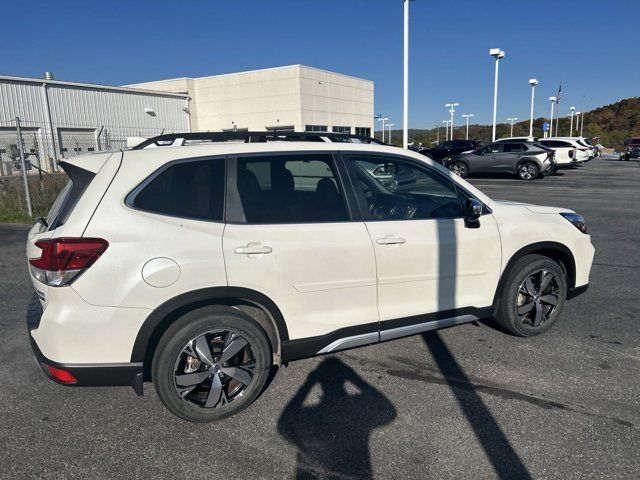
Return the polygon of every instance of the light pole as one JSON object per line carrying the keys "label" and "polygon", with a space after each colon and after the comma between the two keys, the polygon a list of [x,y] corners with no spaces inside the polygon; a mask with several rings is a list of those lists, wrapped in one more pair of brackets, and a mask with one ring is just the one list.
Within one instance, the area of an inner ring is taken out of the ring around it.
{"label": "light pole", "polygon": [[445,123],[445,141],[448,141],[449,139],[449,126],[450,120],[443,120],[443,123]]}
{"label": "light pole", "polygon": [[583,134],[584,116],[584,112],[583,111],[581,115],[580,128],[580,135],[582,138]]}
{"label": "light pole", "polygon": [[409,79],[408,80],[409,69],[409,0],[403,0],[404,4],[404,27],[403,50],[403,148],[408,149],[408,99]]}
{"label": "light pole", "polygon": [[570,132],[569,137],[573,136],[573,121],[575,109],[575,107],[571,106],[570,109],[570,116],[571,120],[570,125]]}
{"label": "light pole", "polygon": [[575,127],[576,135],[579,130],[580,121],[581,117],[581,112],[576,112],[576,129]]}
{"label": "light pole", "polygon": [[389,123],[387,124],[388,132],[388,142],[390,145],[391,141],[391,127],[395,125],[393,123]]}
{"label": "light pole", "polygon": [[384,142],[385,134],[385,121],[389,119],[386,117],[382,117],[377,119],[382,122],[382,142]]}
{"label": "light pole", "polygon": [[445,104],[445,107],[449,107],[449,111],[451,116],[450,121],[450,128],[451,132],[450,136],[450,140],[453,140],[453,129],[454,119],[455,107],[459,106],[460,104],[456,102],[452,102],[454,103]]}
{"label": "light pole", "polygon": [[466,119],[466,135],[465,139],[468,140],[469,134],[469,118],[474,116],[474,114],[463,114],[462,117]]}
{"label": "light pole", "polygon": [[531,78],[533,79],[529,79],[529,83],[532,87],[531,96],[531,100],[530,121],[530,126],[529,137],[533,137],[533,126],[534,106],[535,90],[535,86],[539,83],[537,79]]}
{"label": "light pole", "polygon": [[496,125],[497,105],[498,83],[499,60],[505,57],[505,52],[498,48],[494,48],[489,51],[490,56],[495,58],[494,90],[493,113],[493,122],[492,137],[492,141],[496,141]]}
{"label": "light pole", "polygon": [[549,137],[553,136],[552,131],[553,133],[553,126],[554,110],[554,106],[557,100],[557,98],[553,96],[549,97],[549,99],[551,103],[551,112],[550,116],[549,133]]}
{"label": "light pole", "polygon": [[517,117],[513,117],[511,118],[507,118],[507,121],[510,121],[511,126],[510,133],[510,137],[513,137],[513,126],[515,121],[519,119]]}

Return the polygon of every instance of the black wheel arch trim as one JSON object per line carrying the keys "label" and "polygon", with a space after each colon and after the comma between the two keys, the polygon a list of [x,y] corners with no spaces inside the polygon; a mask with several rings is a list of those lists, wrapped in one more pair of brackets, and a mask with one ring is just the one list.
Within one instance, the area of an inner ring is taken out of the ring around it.
{"label": "black wheel arch trim", "polygon": [[216,303],[225,304],[237,302],[246,302],[266,311],[273,321],[281,343],[289,339],[288,330],[281,311],[269,297],[255,290],[239,287],[226,287],[222,286],[200,289],[183,293],[165,302],[154,310],[143,323],[139,331],[133,346],[131,357],[131,362],[146,362],[148,346],[155,340],[154,335],[159,327],[165,323],[169,325],[184,313],[195,308]]}
{"label": "black wheel arch trim", "polygon": [[538,254],[548,256],[548,253],[553,252],[560,255],[564,265],[567,275],[567,282],[568,298],[572,298],[571,293],[575,290],[575,258],[569,248],[565,245],[557,242],[546,241],[544,242],[538,242],[527,245],[521,248],[513,254],[507,263],[500,277],[494,296],[493,308],[496,308],[502,291],[507,280],[516,262],[523,257],[530,254]]}

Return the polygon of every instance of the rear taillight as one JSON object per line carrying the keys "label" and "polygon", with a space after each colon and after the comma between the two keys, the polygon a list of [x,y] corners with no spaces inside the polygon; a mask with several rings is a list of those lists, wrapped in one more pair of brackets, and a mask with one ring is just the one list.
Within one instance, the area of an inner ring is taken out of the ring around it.
{"label": "rear taillight", "polygon": [[93,238],[56,238],[36,241],[35,245],[42,250],[40,258],[29,259],[31,272],[37,280],[50,286],[63,286],[69,284],[95,262],[104,252],[108,248],[108,243],[105,239]]}

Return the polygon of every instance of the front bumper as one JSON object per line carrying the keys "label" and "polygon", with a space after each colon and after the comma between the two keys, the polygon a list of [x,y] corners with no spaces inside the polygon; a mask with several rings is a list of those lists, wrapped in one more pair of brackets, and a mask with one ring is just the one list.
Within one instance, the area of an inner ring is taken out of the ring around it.
{"label": "front bumper", "polygon": [[[32,335],[32,331],[38,328],[43,311],[36,293],[31,299],[27,309],[26,322],[31,346],[36,362],[45,375],[54,382],[67,386],[131,386],[138,395],[143,395],[143,363],[107,363],[85,364],[60,363],[48,359],[41,351],[36,341]],[[46,365],[64,370],[72,374],[77,381],[73,383],[64,383],[54,378]]]}

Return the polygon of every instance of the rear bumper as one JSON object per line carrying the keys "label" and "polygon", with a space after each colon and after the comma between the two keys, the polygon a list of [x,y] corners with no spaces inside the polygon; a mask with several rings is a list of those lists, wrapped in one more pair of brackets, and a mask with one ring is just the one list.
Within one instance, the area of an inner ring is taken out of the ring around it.
{"label": "rear bumper", "polygon": [[[39,326],[42,309],[35,293],[28,306],[26,318],[29,337],[31,346],[36,362],[45,375],[54,382],[67,386],[131,386],[138,395],[143,395],[143,363],[108,363],[82,364],[60,363],[49,359],[41,351],[31,332]],[[62,382],[53,377],[47,365],[70,372],[77,381],[73,383]]]}

